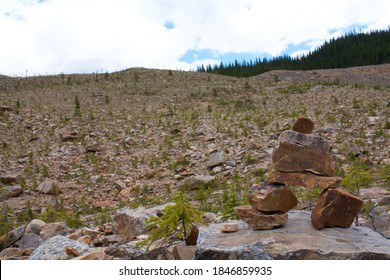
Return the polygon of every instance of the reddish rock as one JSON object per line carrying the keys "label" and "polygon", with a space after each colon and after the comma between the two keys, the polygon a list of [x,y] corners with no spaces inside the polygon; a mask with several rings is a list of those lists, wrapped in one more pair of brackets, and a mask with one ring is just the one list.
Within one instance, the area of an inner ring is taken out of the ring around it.
{"label": "reddish rock", "polygon": [[220,229],[222,231],[220,232],[227,233],[236,232],[238,229],[238,224],[236,223],[226,223],[222,225]]}
{"label": "reddish rock", "polygon": [[250,206],[239,206],[234,208],[234,210],[241,219],[249,225],[252,229],[259,230],[264,230],[271,229],[275,227],[280,226],[286,223],[288,219],[288,214],[284,213],[278,213],[268,214],[257,210]]}
{"label": "reddish rock", "polygon": [[103,200],[105,201],[100,201],[96,202],[93,204],[93,208],[103,208],[111,206],[113,203],[113,201],[107,200]]}
{"label": "reddish rock", "polygon": [[61,222],[57,222],[55,223],[47,224],[43,226],[40,232],[40,235],[43,240],[47,240],[52,237],[60,235],[63,236],[68,234],[68,229],[65,224],[66,223]]}
{"label": "reddish rock", "polygon": [[12,112],[13,110],[13,108],[9,106],[0,106],[0,112]]}
{"label": "reddish rock", "polygon": [[90,245],[93,243],[94,239],[91,235],[85,235],[81,237],[76,240],[78,241],[85,244]]}
{"label": "reddish rock", "polygon": [[75,231],[74,232],[69,234],[68,236],[67,234],[67,238],[74,240],[76,240],[83,236],[84,235],[83,233],[83,229],[79,229]]}
{"label": "reddish rock", "polygon": [[350,227],[363,204],[363,200],[353,195],[346,191],[339,189],[328,189],[323,191],[319,198],[318,197],[317,203],[311,214],[311,220],[313,225],[317,230],[321,229],[325,227],[341,227],[345,228]]}
{"label": "reddish rock", "polygon": [[20,176],[15,174],[6,174],[4,175],[0,175],[0,182],[7,185],[9,184],[13,184],[18,182]]}
{"label": "reddish rock", "polygon": [[173,247],[173,255],[175,260],[192,260],[194,257],[196,251],[196,247],[194,246],[187,246],[184,244],[178,244]]}
{"label": "reddish rock", "polygon": [[76,139],[77,137],[77,132],[69,130],[70,129],[64,128],[59,133],[62,142],[64,142],[71,141]]}
{"label": "reddish rock", "polygon": [[335,169],[334,164],[330,155],[326,155],[309,149],[298,145],[285,142],[281,142],[277,148],[274,152],[272,156],[272,161],[276,170],[286,172],[299,172],[308,171],[328,176],[335,176]]}
{"label": "reddish rock", "polygon": [[289,186],[302,186],[308,188],[318,187],[322,189],[333,188],[338,188],[342,180],[340,177],[335,177],[319,176],[309,172],[282,172],[275,170],[268,174],[268,181],[275,183],[283,184]]}
{"label": "reddish rock", "polygon": [[106,238],[109,244],[119,243],[122,242],[126,241],[126,240],[123,236],[115,234],[114,235],[110,235],[106,236]]}
{"label": "reddish rock", "polygon": [[126,183],[122,182],[124,181],[119,180],[115,181],[115,183],[116,187],[120,189],[121,190],[125,189],[127,187]]}
{"label": "reddish rock", "polygon": [[90,145],[85,148],[85,153],[94,153],[102,151],[103,149],[102,145],[98,144],[92,144],[94,145]]}
{"label": "reddish rock", "polygon": [[6,192],[5,193],[5,198],[9,198],[18,197],[23,191],[22,187],[19,185],[13,185],[11,186],[6,186],[5,188]]}
{"label": "reddish rock", "polygon": [[65,248],[65,251],[67,255],[71,257],[74,256],[72,257],[76,257],[80,256],[80,254],[77,249],[76,249],[72,246],[71,245],[67,245]]}
{"label": "reddish rock", "polygon": [[253,207],[260,211],[267,212],[287,212],[296,206],[298,202],[297,198],[295,196],[288,186],[278,184],[274,184],[266,181],[261,184],[253,186],[249,189],[248,196],[249,201],[252,206]]}
{"label": "reddish rock", "polygon": [[14,259],[18,259],[22,254],[21,250],[18,248],[10,247],[5,249],[0,252],[0,260],[7,260]]}
{"label": "reddish rock", "polygon": [[319,136],[314,135],[310,135],[290,130],[286,130],[281,133],[279,137],[279,143],[284,142],[290,143],[291,144],[295,144],[317,152],[325,154],[329,154],[331,149],[330,144],[327,140]]}
{"label": "reddish rock", "polygon": [[120,197],[124,199],[129,198],[131,195],[133,188],[134,187],[128,187],[123,189],[122,189],[119,194]]}
{"label": "reddish rock", "polygon": [[312,133],[314,129],[314,122],[311,120],[307,118],[300,118],[296,120],[292,126],[292,130],[298,132],[308,134]]}
{"label": "reddish rock", "polygon": [[191,230],[191,232],[188,237],[187,237],[185,241],[186,241],[186,245],[195,245],[197,244],[198,234],[199,236],[199,231],[198,227],[194,226]]}
{"label": "reddish rock", "polygon": [[103,224],[102,226],[99,226],[100,230],[102,231],[107,235],[113,234],[114,230],[114,225],[111,223],[105,223],[107,224]]}
{"label": "reddish rock", "polygon": [[261,146],[259,146],[261,145],[257,143],[252,140],[248,140],[246,144],[245,149],[246,151],[255,150],[259,150]]}

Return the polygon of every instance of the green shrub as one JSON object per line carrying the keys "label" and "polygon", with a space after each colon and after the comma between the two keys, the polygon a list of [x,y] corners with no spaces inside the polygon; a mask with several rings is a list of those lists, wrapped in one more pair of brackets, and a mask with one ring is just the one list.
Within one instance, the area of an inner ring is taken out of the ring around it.
{"label": "green shrub", "polygon": [[146,220],[146,229],[149,230],[149,236],[144,240],[136,244],[139,246],[147,245],[147,251],[155,240],[163,238],[166,239],[172,235],[176,235],[176,237],[183,240],[187,238],[195,224],[202,222],[202,212],[196,209],[190,204],[189,197],[182,192],[180,190],[172,199],[175,204],[166,206],[163,211],[164,214],[160,217],[154,216]]}

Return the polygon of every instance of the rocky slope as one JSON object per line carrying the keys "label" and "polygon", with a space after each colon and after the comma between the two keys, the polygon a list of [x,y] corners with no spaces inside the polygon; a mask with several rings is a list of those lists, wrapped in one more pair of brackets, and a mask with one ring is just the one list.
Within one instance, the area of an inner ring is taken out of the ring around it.
{"label": "rocky slope", "polygon": [[[246,79],[233,78],[194,72],[135,69],[109,74],[47,76],[20,78],[0,77],[0,176],[2,195],[2,211],[1,228],[2,234],[20,225],[26,224],[33,218],[40,218],[47,222],[64,221],[71,227],[98,226],[111,221],[113,212],[118,208],[160,205],[170,201],[171,196],[187,179],[196,185],[189,193],[201,210],[214,212],[229,218],[232,214],[226,194],[234,195],[237,200],[245,200],[249,185],[262,182],[271,162],[270,157],[281,132],[289,128],[297,117],[308,117],[315,122],[314,134],[322,136],[332,143],[331,152],[336,162],[337,174],[342,177],[357,158],[367,164],[374,178],[369,187],[359,192],[366,202],[366,209],[359,222],[377,229],[385,236],[389,233],[387,212],[381,208],[388,207],[389,183],[386,171],[390,161],[390,64],[370,67],[300,72],[277,71]],[[298,209],[312,206],[312,197],[297,190]]]}

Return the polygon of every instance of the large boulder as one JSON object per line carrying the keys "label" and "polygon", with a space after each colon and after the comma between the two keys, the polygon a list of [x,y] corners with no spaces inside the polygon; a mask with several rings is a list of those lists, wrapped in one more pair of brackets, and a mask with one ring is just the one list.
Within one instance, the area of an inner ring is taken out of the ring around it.
{"label": "large boulder", "polygon": [[268,174],[268,181],[275,183],[283,184],[289,186],[302,186],[310,189],[316,187],[323,189],[331,188],[335,188],[339,187],[342,180],[340,177],[334,177],[322,176],[316,175],[310,172],[283,172],[275,170]]}
{"label": "large boulder", "polygon": [[146,225],[145,220],[151,217],[156,215],[164,209],[166,205],[162,205],[147,209],[147,208],[143,207],[139,207],[136,209],[128,209],[124,208],[117,210],[114,216],[115,227],[118,233],[130,240],[139,235],[146,233],[145,226]]}
{"label": "large boulder", "polygon": [[390,205],[382,205],[380,206],[376,206],[373,210],[371,214],[371,218],[372,224],[374,229],[381,234],[386,238],[390,239]]}
{"label": "large boulder", "polygon": [[238,206],[233,209],[241,219],[249,225],[252,229],[256,230],[260,230],[271,229],[282,225],[286,223],[288,219],[288,215],[285,213],[273,213],[271,214],[259,211],[251,206]]}
{"label": "large boulder", "polygon": [[17,228],[0,237],[0,251],[12,245],[21,238],[25,231],[26,226],[21,226]]}
{"label": "large boulder", "polygon": [[42,229],[46,224],[44,221],[37,219],[32,219],[29,224],[26,226],[25,233],[33,233],[39,235]]}
{"label": "large boulder", "polygon": [[300,172],[309,171],[318,174],[329,176],[335,176],[335,169],[333,161],[331,156],[296,144],[292,144],[287,142],[280,142],[278,146],[273,153],[272,157],[272,161],[275,169],[279,171],[286,172]]}
{"label": "large boulder", "polygon": [[29,259],[32,260],[62,260],[71,259],[75,257],[74,255],[70,254],[69,255],[70,247],[74,253],[75,252],[81,255],[89,250],[89,246],[83,243],[67,238],[68,237],[58,235],[53,237],[49,239],[43,243],[37,248],[34,251],[31,255]]}
{"label": "large boulder", "polygon": [[9,248],[7,248],[1,251],[0,252],[0,260],[19,260],[22,254],[21,250],[19,248],[11,247]]}
{"label": "large boulder", "polygon": [[255,185],[250,187],[248,194],[248,198],[251,205],[255,208],[260,211],[269,212],[287,212],[292,209],[297,205],[298,201],[297,199],[289,187],[285,186],[286,185],[275,184],[265,181],[259,185]]}
{"label": "large boulder", "polygon": [[289,212],[289,219],[284,226],[270,230],[254,231],[250,228],[242,221],[238,222],[238,231],[227,234],[220,232],[221,224],[215,224],[205,227],[201,227],[200,231],[195,259],[220,260],[225,260],[246,259],[250,260],[257,259],[283,259],[308,260],[321,259],[325,260],[332,259],[368,259],[385,259],[390,260],[390,241],[384,238],[376,232],[366,227],[334,228],[326,228],[320,231],[315,230],[311,225],[310,220],[310,212],[293,210]]}
{"label": "large boulder", "polygon": [[312,212],[311,217],[312,223],[314,227],[319,230],[325,227],[344,227],[342,228],[350,227],[356,216],[363,204],[363,200],[353,195],[346,191],[339,189],[328,189],[323,191],[319,197],[316,205]]}
{"label": "large boulder", "polygon": [[290,143],[291,144],[295,144],[306,148],[323,154],[329,154],[330,152],[330,143],[325,139],[319,136],[314,135],[310,135],[290,130],[286,130],[281,133],[279,137],[279,143],[284,142]]}
{"label": "large boulder", "polygon": [[30,248],[34,248],[34,249],[41,245],[44,242],[40,236],[36,234],[32,233],[25,233],[24,235],[23,233],[22,239],[21,237],[19,248],[23,250]]}

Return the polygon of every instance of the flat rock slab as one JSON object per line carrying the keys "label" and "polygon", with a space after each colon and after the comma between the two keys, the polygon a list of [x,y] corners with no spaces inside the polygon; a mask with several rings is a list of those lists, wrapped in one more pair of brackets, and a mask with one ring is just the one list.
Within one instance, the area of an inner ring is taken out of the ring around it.
{"label": "flat rock slab", "polygon": [[281,133],[279,137],[279,143],[282,142],[286,142],[291,144],[295,144],[309,149],[317,152],[325,154],[329,154],[330,152],[330,143],[325,139],[319,136],[306,134],[290,130],[286,130]]}
{"label": "flat rock slab", "polygon": [[198,242],[198,248],[195,254],[195,259],[215,259],[219,260],[238,259],[290,259],[303,260],[326,259],[383,259],[390,260],[390,240],[385,239],[378,233],[366,227],[334,228],[328,228],[318,231],[311,226],[310,212],[304,211],[290,211],[287,223],[283,226],[279,228],[271,230],[254,231],[247,226],[243,221],[239,222],[238,231],[227,235],[220,232],[221,224],[214,224],[207,227],[201,227]]}
{"label": "flat rock slab", "polygon": [[302,186],[310,189],[316,187],[321,188],[319,189],[335,188],[339,187],[342,180],[340,177],[319,176],[309,172],[282,172],[275,170],[269,174],[268,179],[270,182],[283,184],[289,186]]}
{"label": "flat rock slab", "polygon": [[284,172],[299,172],[308,171],[328,176],[335,176],[335,169],[333,161],[331,156],[318,152],[296,144],[292,144],[287,142],[280,142],[279,145],[272,155],[272,161],[276,170]]}
{"label": "flat rock slab", "polygon": [[286,223],[288,219],[288,214],[279,212],[280,213],[273,213],[269,214],[260,211],[248,205],[249,206],[238,206],[233,209],[241,219],[249,225],[249,227],[255,230],[262,230],[271,229],[275,227],[280,226]]}

